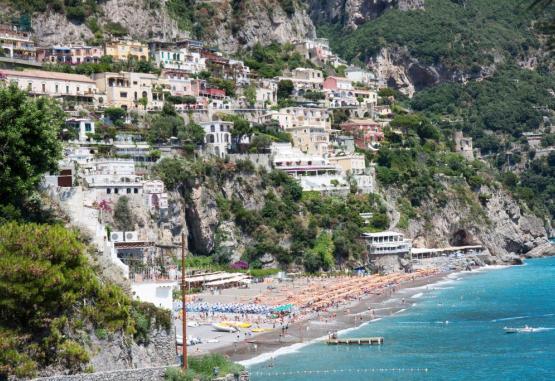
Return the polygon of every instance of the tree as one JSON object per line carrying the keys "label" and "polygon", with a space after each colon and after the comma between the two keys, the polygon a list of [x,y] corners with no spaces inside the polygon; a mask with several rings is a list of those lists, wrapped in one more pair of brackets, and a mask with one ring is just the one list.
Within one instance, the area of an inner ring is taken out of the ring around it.
{"label": "tree", "polygon": [[246,120],[242,118],[236,118],[234,121],[233,127],[231,133],[231,134],[235,139],[237,143],[241,143],[240,142],[244,136],[248,136],[252,133],[252,129],[250,124],[251,123]]}
{"label": "tree", "polygon": [[117,228],[125,231],[134,230],[134,218],[133,214],[129,205],[129,200],[127,196],[121,196],[118,200],[114,209],[114,221]]}
{"label": "tree", "polygon": [[197,146],[203,144],[204,140],[205,132],[201,125],[191,122],[183,127],[184,128],[179,129],[177,137],[183,142],[190,144],[196,147]]}
{"label": "tree", "polygon": [[290,97],[294,89],[294,85],[292,81],[290,80],[280,80],[278,84],[278,86],[277,95],[278,99],[286,99]]}
{"label": "tree", "polygon": [[272,141],[269,136],[265,135],[257,134],[252,138],[251,143],[249,149],[250,152],[262,153],[267,151],[270,146],[272,142]]}
{"label": "tree", "polygon": [[56,171],[58,162],[61,157],[62,147],[58,137],[62,129],[64,117],[63,112],[55,102],[46,98],[30,99],[24,92],[19,90],[14,84],[8,87],[0,87],[0,209],[9,204],[21,207],[29,196],[35,191],[44,173]]}
{"label": "tree", "polygon": [[145,110],[146,110],[146,108],[148,104],[148,99],[147,97],[143,97],[138,100],[138,104],[142,105]]}
{"label": "tree", "polygon": [[111,108],[106,108],[104,112],[105,117],[109,118],[115,126],[122,126],[124,121],[127,114],[126,110],[122,108],[118,107],[109,107]]}
{"label": "tree", "polygon": [[247,101],[252,108],[256,103],[256,87],[254,84],[250,84],[252,85],[247,86],[244,91],[244,95]]}

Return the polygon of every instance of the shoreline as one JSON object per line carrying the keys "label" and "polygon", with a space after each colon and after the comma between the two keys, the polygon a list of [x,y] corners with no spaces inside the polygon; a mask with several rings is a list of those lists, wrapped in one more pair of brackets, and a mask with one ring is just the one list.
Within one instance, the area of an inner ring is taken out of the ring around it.
{"label": "shoreline", "polygon": [[280,329],[258,334],[247,340],[242,341],[237,344],[229,344],[215,348],[211,352],[223,354],[232,360],[246,366],[267,361],[271,358],[296,350],[326,338],[330,331],[339,331],[343,332],[356,329],[364,325],[401,312],[411,307],[422,292],[420,288],[447,281],[452,274],[472,273],[466,271],[456,272],[452,271],[433,275],[423,278],[403,283],[397,286],[395,290],[378,295],[369,295],[360,299],[330,310],[329,312],[333,317],[323,320],[309,319],[291,323],[286,335],[280,339]]}

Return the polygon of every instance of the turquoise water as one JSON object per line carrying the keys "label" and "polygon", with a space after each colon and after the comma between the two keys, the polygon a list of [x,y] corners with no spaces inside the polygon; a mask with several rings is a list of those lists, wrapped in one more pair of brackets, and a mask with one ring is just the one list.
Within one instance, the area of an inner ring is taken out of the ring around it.
{"label": "turquoise water", "polygon": [[[344,334],[349,337],[383,336],[386,343],[380,347],[334,347],[319,343],[311,344],[295,352],[276,357],[272,368],[265,362],[250,366],[253,381],[278,380],[282,381],[373,380],[485,380],[555,380],[555,258],[528,261],[527,265],[460,275],[451,281],[430,286],[428,290],[424,289],[414,306],[396,315],[373,322]],[[504,334],[503,326],[520,327],[526,325],[546,328],[536,333]],[[413,370],[427,368],[427,372]]]}

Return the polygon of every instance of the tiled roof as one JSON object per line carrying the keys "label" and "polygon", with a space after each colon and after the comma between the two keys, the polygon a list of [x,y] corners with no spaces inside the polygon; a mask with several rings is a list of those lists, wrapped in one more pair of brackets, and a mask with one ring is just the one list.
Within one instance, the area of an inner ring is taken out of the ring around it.
{"label": "tiled roof", "polygon": [[50,79],[58,80],[63,81],[74,81],[90,83],[92,84],[95,83],[92,79],[85,75],[62,73],[56,72],[52,72],[37,70],[23,70],[25,71],[6,70],[0,69],[0,73],[1,73],[7,76],[12,76],[33,78]]}

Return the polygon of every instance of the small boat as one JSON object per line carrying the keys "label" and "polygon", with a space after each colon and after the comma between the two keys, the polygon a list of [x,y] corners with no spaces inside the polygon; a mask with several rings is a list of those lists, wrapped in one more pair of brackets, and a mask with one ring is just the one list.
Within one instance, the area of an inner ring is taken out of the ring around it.
{"label": "small boat", "polygon": [[239,330],[235,327],[228,325],[224,323],[213,323],[212,326],[216,331],[224,332],[228,332],[230,333],[238,331]]}
{"label": "small boat", "polygon": [[531,333],[540,331],[540,329],[538,328],[530,327],[526,325],[524,327],[520,328],[514,328],[504,327],[505,332],[508,333]]}

